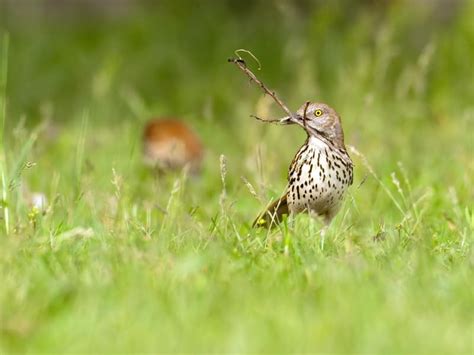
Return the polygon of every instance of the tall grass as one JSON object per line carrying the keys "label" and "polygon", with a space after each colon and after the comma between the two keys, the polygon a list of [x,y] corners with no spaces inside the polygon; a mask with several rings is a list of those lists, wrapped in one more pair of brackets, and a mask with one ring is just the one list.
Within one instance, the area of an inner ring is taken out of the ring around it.
{"label": "tall grass", "polygon": [[8,50],[9,38],[7,34],[3,34],[2,39],[2,51],[0,73],[0,116],[0,169],[2,189],[2,201],[1,205],[3,212],[3,217],[5,233],[8,235],[10,230],[9,223],[10,219],[7,195],[8,186],[7,185],[7,168],[6,151],[5,134],[4,132],[5,128],[6,114],[7,98],[6,94],[7,90],[7,80],[8,58]]}
{"label": "tall grass", "polygon": [[[472,239],[474,226],[472,204],[474,87],[471,81],[474,31],[471,22],[474,7],[470,1],[447,22],[433,21],[397,3],[380,12],[342,2],[301,9],[292,2],[271,6],[266,2],[252,2],[252,11],[240,5],[228,7],[226,2],[169,2],[158,4],[159,12],[138,6],[123,17],[65,21],[52,17],[31,17],[26,27],[19,17],[4,23],[10,33],[9,51],[2,49],[1,89],[3,198],[0,243],[0,350],[4,352],[229,352],[468,353],[473,351]],[[263,125],[249,117],[250,113],[270,117],[282,114],[226,60],[236,48],[249,48],[263,64],[259,76],[295,109],[307,99],[327,102],[341,113],[346,141],[355,164],[355,182],[338,216],[321,239],[319,222],[302,215],[272,231],[251,229],[251,222],[267,203],[284,192],[288,165],[305,136],[298,128]],[[144,121],[153,115],[179,115],[197,130],[206,144],[206,158],[202,176],[196,180],[185,173],[155,176],[142,165],[140,139]],[[36,211],[28,192],[41,192],[48,198],[48,208]]]}

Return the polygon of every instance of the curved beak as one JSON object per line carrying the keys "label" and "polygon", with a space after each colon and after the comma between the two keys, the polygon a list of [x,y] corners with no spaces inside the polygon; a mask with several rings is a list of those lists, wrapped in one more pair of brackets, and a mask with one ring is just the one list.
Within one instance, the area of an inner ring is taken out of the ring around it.
{"label": "curved beak", "polygon": [[291,116],[287,116],[282,118],[278,120],[280,124],[284,125],[297,124],[304,128],[305,128],[304,120],[302,116],[296,113]]}
{"label": "curved beak", "polygon": [[278,123],[284,125],[293,124],[295,123],[291,116],[288,116],[278,119]]}

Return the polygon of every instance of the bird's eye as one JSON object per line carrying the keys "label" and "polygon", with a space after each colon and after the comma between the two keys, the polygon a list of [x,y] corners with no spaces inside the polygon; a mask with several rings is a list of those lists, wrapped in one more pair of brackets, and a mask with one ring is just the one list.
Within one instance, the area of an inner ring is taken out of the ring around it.
{"label": "bird's eye", "polygon": [[323,113],[321,109],[318,109],[314,111],[314,115],[317,117],[320,117],[322,114]]}

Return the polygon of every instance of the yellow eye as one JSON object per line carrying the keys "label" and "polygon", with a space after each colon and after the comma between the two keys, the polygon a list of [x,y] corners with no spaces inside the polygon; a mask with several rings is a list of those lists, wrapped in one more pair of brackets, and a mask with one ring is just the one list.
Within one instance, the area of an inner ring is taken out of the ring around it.
{"label": "yellow eye", "polygon": [[317,117],[320,117],[323,113],[321,109],[318,109],[314,111],[314,115]]}

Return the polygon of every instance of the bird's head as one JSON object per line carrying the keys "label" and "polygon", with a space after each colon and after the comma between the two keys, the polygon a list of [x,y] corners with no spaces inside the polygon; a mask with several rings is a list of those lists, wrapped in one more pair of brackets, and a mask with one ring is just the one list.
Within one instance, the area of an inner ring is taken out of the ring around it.
{"label": "bird's head", "polygon": [[297,124],[305,129],[309,136],[312,136],[325,139],[340,148],[344,148],[344,137],[340,118],[336,111],[326,104],[307,102],[302,105],[298,111],[291,116],[284,117],[279,122],[283,124]]}

